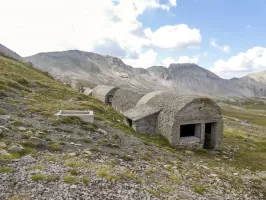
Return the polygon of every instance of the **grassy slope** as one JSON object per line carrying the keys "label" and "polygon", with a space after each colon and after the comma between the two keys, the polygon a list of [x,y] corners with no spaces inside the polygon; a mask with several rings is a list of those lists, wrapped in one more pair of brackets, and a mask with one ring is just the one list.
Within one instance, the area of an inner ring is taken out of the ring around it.
{"label": "grassy slope", "polygon": [[[0,56],[0,96],[8,96],[10,102],[14,99],[20,99],[20,101],[14,100],[12,103],[17,105],[22,104],[27,106],[28,111],[41,115],[46,116],[48,121],[55,121],[54,115],[58,110],[65,109],[71,109],[84,110],[91,109],[95,111],[95,118],[123,131],[123,132],[131,134],[139,138],[146,144],[153,144],[164,148],[176,154],[186,155],[183,149],[177,150],[169,146],[168,142],[164,139],[160,137],[156,138],[150,138],[146,136],[142,136],[138,135],[128,128],[122,122],[122,116],[113,111],[109,106],[106,106],[96,99],[80,94],[68,87],[62,84],[57,82],[47,75],[47,74],[21,63]],[[253,127],[239,125],[239,122],[235,122],[230,119],[225,118],[224,146],[218,157],[205,151],[196,151],[194,156],[190,157],[191,161],[198,163],[203,160],[213,169],[222,167],[226,168],[231,167],[235,167],[240,171],[247,169],[254,171],[259,171],[266,170],[266,136],[264,127],[255,132]],[[225,117],[231,117],[242,119],[246,119],[256,124],[261,125],[266,127],[266,123],[265,118],[259,117],[257,113],[246,110],[233,110],[230,108],[226,107],[222,110]],[[224,172],[217,171],[222,177]],[[229,157],[226,159],[220,158],[223,156]],[[219,159],[218,163],[214,158]]]}

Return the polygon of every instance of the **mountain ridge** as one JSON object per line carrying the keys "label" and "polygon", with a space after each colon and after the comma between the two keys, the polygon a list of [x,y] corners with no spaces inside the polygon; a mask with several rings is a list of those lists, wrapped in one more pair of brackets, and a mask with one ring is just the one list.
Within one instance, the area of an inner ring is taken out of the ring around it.
{"label": "mountain ridge", "polygon": [[[27,60],[34,63],[35,66],[41,70],[50,71],[52,75],[59,79],[63,79],[68,76],[68,80],[74,76],[81,80],[85,81],[88,80],[96,84],[109,84],[121,87],[130,87],[136,90],[150,91],[157,90],[164,90],[186,95],[196,94],[198,95],[227,97],[230,96],[241,96],[245,97],[260,96],[266,96],[266,85],[253,79],[248,77],[248,76],[236,79],[223,79],[212,72],[195,64],[185,63],[170,64],[168,68],[161,66],[152,66],[146,69],[142,68],[134,68],[126,64],[119,58],[107,55],[102,55],[95,53],[76,50],[70,50],[68,51],[59,51],[55,52],[41,53],[25,58]],[[71,66],[70,68],[65,66]]]}

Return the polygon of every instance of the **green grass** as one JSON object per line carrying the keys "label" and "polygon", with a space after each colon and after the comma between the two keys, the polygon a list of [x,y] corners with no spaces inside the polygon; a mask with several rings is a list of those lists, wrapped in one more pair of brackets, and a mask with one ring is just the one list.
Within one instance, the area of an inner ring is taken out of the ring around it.
{"label": "green grass", "polygon": [[79,180],[79,178],[75,176],[67,175],[63,177],[64,182],[68,183],[69,184],[77,184]]}
{"label": "green grass", "polygon": [[266,162],[266,141],[258,137],[248,138],[247,133],[237,130],[231,129],[227,129],[224,133],[224,143],[228,146],[232,148],[237,144],[239,148],[239,150],[235,153],[234,158],[234,160],[227,164],[229,164],[235,166],[241,169],[242,167],[248,168],[253,171],[261,170],[265,170]]}
{"label": "green grass", "polygon": [[0,167],[0,173],[10,173],[14,171],[14,168],[12,167]]}
{"label": "green grass", "polygon": [[50,146],[49,144],[49,149],[52,151],[62,151],[62,145],[60,143],[56,142],[51,142]]}
{"label": "green grass", "polygon": [[232,109],[223,109],[222,112],[223,115],[226,116],[236,118],[242,120],[246,120],[254,124],[260,125],[266,127],[266,117],[263,117],[260,115],[253,113],[252,112],[247,110],[247,111]]}
{"label": "green grass", "polygon": [[48,175],[45,180],[48,182],[55,182],[60,180],[60,176],[56,175]]}
{"label": "green grass", "polygon": [[46,180],[45,179],[45,175],[43,174],[36,174],[31,176],[31,180],[35,182],[40,181]]}
{"label": "green grass", "polygon": [[88,185],[90,180],[88,180],[90,179],[86,177],[82,177],[82,179],[81,179],[84,184],[87,185]]}
{"label": "green grass", "polygon": [[204,187],[204,186],[197,184],[193,185],[192,186],[192,190],[193,188],[194,192],[199,194],[202,195],[206,192],[208,192],[207,188]]}
{"label": "green grass", "polygon": [[[2,108],[0,108],[0,115],[6,115],[6,110]],[[0,94],[0,96],[1,96],[1,95]]]}
{"label": "green grass", "polygon": [[42,164],[36,164],[34,165],[33,165],[27,168],[27,170],[34,170],[39,169],[41,171],[45,170],[44,169],[44,165]]}

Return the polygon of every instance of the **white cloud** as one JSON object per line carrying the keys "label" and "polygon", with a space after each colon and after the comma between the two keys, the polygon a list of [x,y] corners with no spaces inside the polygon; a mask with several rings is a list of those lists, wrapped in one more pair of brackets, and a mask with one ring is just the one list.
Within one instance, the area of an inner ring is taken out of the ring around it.
{"label": "white cloud", "polygon": [[139,58],[135,59],[123,59],[123,61],[127,64],[135,67],[139,67],[146,68],[150,67],[157,64],[156,63],[157,53],[153,50],[151,49],[146,52],[140,55]]}
{"label": "white cloud", "polygon": [[143,30],[142,23],[136,18],[148,9],[157,9],[168,10],[173,6],[169,4],[160,4],[158,0],[98,0],[93,2],[85,0],[79,0],[75,1],[71,0],[38,0],[9,0],[7,1],[1,0],[0,25],[1,23],[0,42],[16,51],[23,56],[31,55],[39,52],[50,51],[57,51],[71,49],[77,49],[91,51],[96,47],[111,41],[119,46],[126,52],[132,53],[133,52],[141,53],[143,45],[150,44],[149,40],[136,32],[141,33]]}
{"label": "white cloud", "polygon": [[170,5],[175,6],[177,5],[176,0],[169,0]]}
{"label": "white cloud", "polygon": [[169,67],[170,64],[175,63],[192,63],[197,64],[199,61],[199,57],[197,56],[191,56],[193,57],[185,56],[180,56],[182,57],[178,57],[180,58],[176,60],[170,57],[168,57],[161,61],[161,64],[166,67]]}
{"label": "white cloud", "polygon": [[213,67],[211,67],[211,71],[212,71],[225,78],[234,77],[234,76],[239,77],[246,75],[247,73],[261,71],[266,69],[266,48],[260,47],[255,47],[251,49],[250,49],[246,52],[240,52],[238,55],[234,56],[227,60],[219,60],[214,63]]}
{"label": "white cloud", "polygon": [[168,66],[173,63],[177,63],[178,62],[174,59],[170,57],[169,57],[165,58],[165,59],[161,61],[161,64],[166,67],[170,67]]}
{"label": "white cloud", "polygon": [[192,29],[190,28],[185,24],[176,24],[178,25],[171,26],[169,25],[160,27],[159,29],[153,32],[150,28],[148,28],[144,30],[145,34],[150,40],[150,45],[153,45],[160,48],[170,49],[171,48],[185,48],[189,47],[200,46],[199,45],[201,41],[201,37],[200,30],[196,29],[197,28]]}
{"label": "white cloud", "polygon": [[215,39],[214,39],[210,41],[210,45],[215,48],[216,48],[224,52],[225,53],[229,53],[230,51],[230,47],[227,45],[220,46],[217,44]]}
{"label": "white cloud", "polygon": [[197,64],[199,61],[199,57],[197,56],[187,57],[189,56],[181,56],[178,61],[178,63],[193,63]]}

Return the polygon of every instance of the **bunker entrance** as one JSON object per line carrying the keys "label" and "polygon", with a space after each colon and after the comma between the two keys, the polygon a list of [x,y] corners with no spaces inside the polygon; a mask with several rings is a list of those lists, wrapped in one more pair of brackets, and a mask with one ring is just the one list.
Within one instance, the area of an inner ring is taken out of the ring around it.
{"label": "bunker entrance", "polygon": [[187,124],[185,125],[181,125],[180,128],[180,137],[200,137],[200,124]]}
{"label": "bunker entrance", "polygon": [[126,120],[129,127],[132,127],[132,120],[128,118]]}
{"label": "bunker entrance", "polygon": [[112,105],[112,103],[113,95],[108,95],[107,99],[107,103],[110,105]]}
{"label": "bunker entrance", "polygon": [[212,146],[212,140],[214,136],[213,136],[215,129],[215,124],[217,123],[206,123],[205,126],[205,132],[204,147],[206,149],[210,149],[214,148]]}

